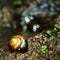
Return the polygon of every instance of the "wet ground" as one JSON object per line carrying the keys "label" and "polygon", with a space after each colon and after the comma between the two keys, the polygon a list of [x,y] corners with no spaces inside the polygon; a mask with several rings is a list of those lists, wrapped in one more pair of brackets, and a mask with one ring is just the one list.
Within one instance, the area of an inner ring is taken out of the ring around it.
{"label": "wet ground", "polygon": [[[31,37],[27,39],[28,45],[28,50],[24,53],[14,51],[16,52],[12,52],[9,50],[8,43],[12,36],[15,35],[14,31],[10,30],[12,29],[4,28],[0,28],[0,60],[60,60],[60,37],[56,37],[52,36],[50,38],[44,37],[46,36],[42,33],[40,33],[34,36],[34,35]],[[41,51],[41,47],[42,45],[46,45],[47,47],[47,51],[44,55]]]}

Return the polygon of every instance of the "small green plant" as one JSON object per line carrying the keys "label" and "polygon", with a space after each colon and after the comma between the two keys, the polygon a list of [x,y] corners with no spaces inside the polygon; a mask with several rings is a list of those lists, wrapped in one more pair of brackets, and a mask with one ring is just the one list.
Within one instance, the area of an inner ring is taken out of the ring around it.
{"label": "small green plant", "polygon": [[55,27],[51,30],[47,30],[46,32],[47,36],[52,36],[52,35],[56,36],[60,36],[60,22],[58,22],[53,26]]}
{"label": "small green plant", "polygon": [[57,32],[57,36],[60,36],[60,32]]}
{"label": "small green plant", "polygon": [[55,24],[54,27],[58,29],[60,29],[60,22],[59,22]]}
{"label": "small green plant", "polygon": [[50,37],[52,35],[52,31],[51,30],[47,30],[46,32]]}
{"label": "small green plant", "polygon": [[46,45],[42,45],[41,48],[41,52],[45,54],[47,51],[47,46]]}
{"label": "small green plant", "polygon": [[13,7],[16,8],[22,5],[23,3],[23,1],[21,0],[13,0]]}

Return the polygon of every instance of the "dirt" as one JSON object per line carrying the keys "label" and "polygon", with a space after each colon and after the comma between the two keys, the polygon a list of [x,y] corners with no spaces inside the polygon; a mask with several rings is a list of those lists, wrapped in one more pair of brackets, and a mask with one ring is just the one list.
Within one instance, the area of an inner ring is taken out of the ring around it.
{"label": "dirt", "polygon": [[[8,44],[9,41],[14,34],[12,30],[10,29],[5,28],[1,28],[0,31],[0,60],[60,60],[60,37],[56,37],[52,36],[50,38],[44,37],[46,36],[42,33],[40,33],[27,39],[28,46],[27,44],[28,47],[28,50],[24,53],[23,53],[16,51],[11,52],[9,49]],[[44,55],[41,51],[41,47],[42,45],[46,45],[47,47],[47,51]]]}

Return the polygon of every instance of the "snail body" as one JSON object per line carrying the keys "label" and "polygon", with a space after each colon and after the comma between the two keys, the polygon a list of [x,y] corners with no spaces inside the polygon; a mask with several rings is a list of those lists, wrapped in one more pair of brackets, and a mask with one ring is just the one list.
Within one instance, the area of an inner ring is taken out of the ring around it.
{"label": "snail body", "polygon": [[26,40],[23,36],[17,35],[15,37],[14,35],[10,41],[9,40],[9,44],[8,44],[10,49],[16,51],[16,50],[20,50],[26,48]]}

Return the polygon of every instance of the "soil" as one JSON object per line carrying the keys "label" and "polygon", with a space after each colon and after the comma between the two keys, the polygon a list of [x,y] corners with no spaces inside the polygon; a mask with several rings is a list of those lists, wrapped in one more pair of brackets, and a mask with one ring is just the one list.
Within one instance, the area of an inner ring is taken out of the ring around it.
{"label": "soil", "polygon": [[[9,50],[8,43],[11,38],[14,34],[12,30],[10,29],[4,28],[0,28],[0,60],[60,60],[60,37],[58,37],[52,36],[48,38],[46,37],[45,36],[43,33],[36,34],[36,35],[29,38],[27,40],[28,45],[26,46],[28,46],[28,50],[25,52],[13,51],[13,52]],[[47,51],[44,55],[41,51],[41,47],[42,45],[46,45],[47,47]]]}

